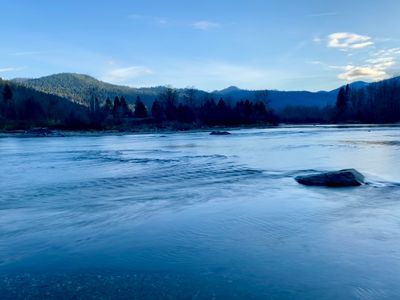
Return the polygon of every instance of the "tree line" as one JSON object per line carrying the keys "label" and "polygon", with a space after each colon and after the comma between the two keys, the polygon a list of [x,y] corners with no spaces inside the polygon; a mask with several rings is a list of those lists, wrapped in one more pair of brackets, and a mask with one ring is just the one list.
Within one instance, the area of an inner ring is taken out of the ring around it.
{"label": "tree line", "polygon": [[23,129],[28,129],[37,126],[49,127],[66,128],[73,126],[75,119],[82,119],[86,114],[86,107],[72,102],[58,96],[37,91],[6,81],[0,80],[0,129],[4,130]]}
{"label": "tree line", "polygon": [[394,79],[383,81],[384,82],[373,83],[362,89],[351,89],[349,85],[340,89],[337,98],[335,112],[332,119],[336,122],[350,122],[373,123],[393,123],[400,122],[400,81],[395,77]]}
{"label": "tree line", "polygon": [[259,101],[240,100],[233,107],[222,98],[217,101],[213,98],[208,96],[204,97],[201,102],[195,99],[195,90],[190,90],[181,100],[177,91],[168,87],[165,91],[161,92],[153,102],[150,108],[147,108],[139,96],[137,97],[133,107],[129,106],[125,98],[116,96],[112,102],[110,98],[106,99],[103,106],[99,105],[98,97],[91,101],[89,106],[90,118],[95,120],[97,126],[105,126],[120,125],[125,121],[131,119],[136,119],[136,124],[140,121],[157,125],[168,124],[184,124],[196,126],[236,126],[248,124],[267,123],[274,123],[276,119],[272,111],[268,110],[266,103]]}
{"label": "tree line", "polygon": [[150,107],[146,106],[139,96],[131,106],[124,96],[116,96],[112,99],[108,98],[101,100],[95,97],[90,99],[87,106],[75,103],[58,96],[37,91],[6,81],[0,80],[1,99],[0,104],[0,129],[26,129],[39,126],[73,130],[92,129],[104,130],[102,129],[132,128],[139,125],[160,127],[164,126],[194,128],[204,126],[233,126],[261,124],[296,123],[389,123],[400,122],[400,87],[399,80],[394,79],[372,84],[364,88],[353,89],[348,85],[339,89],[335,105],[323,107],[309,107],[289,106],[275,114],[268,106],[268,94],[264,91],[253,98],[240,100],[233,104],[222,98],[216,99],[210,94],[197,95],[196,89],[188,89],[184,95],[180,95],[176,89],[166,88],[158,94]]}
{"label": "tree line", "polygon": [[2,87],[2,100],[0,104],[0,129],[25,129],[36,126],[56,127],[62,129],[100,129],[127,128],[139,125],[148,125],[161,127],[166,125],[179,127],[184,124],[187,128],[206,126],[236,126],[248,124],[271,124],[276,122],[276,118],[272,111],[268,109],[267,104],[263,99],[241,100],[234,105],[225,102],[223,98],[216,100],[210,96],[202,96],[202,100],[196,98],[196,90],[190,88],[184,96],[180,96],[177,90],[168,87],[157,95],[150,107],[146,107],[139,95],[133,105],[129,105],[124,96],[116,96],[112,99],[108,98],[102,101],[97,96],[89,100],[87,107],[69,101],[59,97],[0,81],[0,87]]}
{"label": "tree line", "polygon": [[353,88],[349,85],[341,87],[338,92],[335,105],[330,105],[323,107],[314,107],[288,106],[278,114],[279,122],[292,123],[323,123],[327,124],[348,123],[374,123],[379,124],[400,122],[400,81],[398,77],[384,81],[370,84],[363,88]]}

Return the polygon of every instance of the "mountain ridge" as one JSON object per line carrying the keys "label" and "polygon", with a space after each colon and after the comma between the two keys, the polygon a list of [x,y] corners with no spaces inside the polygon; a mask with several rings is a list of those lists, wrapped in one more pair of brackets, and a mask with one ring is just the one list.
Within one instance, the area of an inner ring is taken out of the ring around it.
{"label": "mountain ridge", "polygon": [[[89,75],[76,73],[59,73],[37,78],[18,78],[12,79],[12,82],[41,92],[56,95],[82,105],[87,105],[96,96],[102,103],[107,98],[113,99],[116,96],[124,96],[129,103],[134,103],[138,95],[149,108],[159,94],[167,88],[164,86],[137,88],[121,85],[117,85],[99,80]],[[217,100],[221,97],[229,103],[233,104],[242,99],[254,99],[261,92],[267,91],[267,97],[269,105],[273,109],[279,110],[289,106],[304,106],[308,107],[312,106],[321,107],[334,104],[340,87],[330,91],[319,91],[315,92],[305,91],[256,90],[251,90],[241,89],[236,86],[231,86],[218,91],[208,92],[201,90],[196,90],[197,97],[202,97],[209,95]],[[356,89],[366,87],[368,83],[361,81],[357,81],[350,84],[350,86]],[[179,95],[186,95],[187,89],[177,89]]]}

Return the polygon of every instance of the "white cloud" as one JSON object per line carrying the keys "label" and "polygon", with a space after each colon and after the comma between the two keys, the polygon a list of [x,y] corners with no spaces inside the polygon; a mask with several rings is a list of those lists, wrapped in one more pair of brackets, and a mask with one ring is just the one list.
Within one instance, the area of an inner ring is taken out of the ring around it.
{"label": "white cloud", "polygon": [[388,70],[390,68],[396,64],[396,61],[394,57],[377,57],[366,60],[366,64],[358,66],[349,65],[341,67],[339,66],[331,66],[331,68],[336,69],[340,69],[344,71],[338,75],[338,78],[349,82],[360,79],[376,81],[385,79],[385,78],[389,77]]}
{"label": "white cloud", "polygon": [[364,79],[362,80],[376,81],[380,80],[385,79],[391,76],[394,72],[393,66],[397,65],[397,60],[400,55],[400,48],[390,48],[386,49],[382,49],[376,52],[369,53],[369,57],[365,59],[363,63],[360,63],[356,65],[352,63],[344,66],[329,66],[330,69],[335,69],[343,71],[337,77],[342,80],[350,81]]}
{"label": "white cloud", "polygon": [[387,73],[382,69],[376,67],[368,66],[351,66],[351,68],[348,68],[345,72],[338,75],[338,78],[350,82],[352,81],[361,79],[377,81],[377,80],[381,80],[387,77]]}
{"label": "white cloud", "polygon": [[383,49],[373,54],[373,56],[379,56],[377,57],[387,56],[400,55],[400,48],[390,48],[388,49]]}
{"label": "white cloud", "polygon": [[201,21],[197,21],[192,23],[192,27],[199,30],[204,30],[204,31],[213,29],[221,27],[219,23],[203,20]]}
{"label": "white cloud", "polygon": [[0,68],[0,73],[11,72],[15,71],[19,71],[23,68],[8,67],[4,67],[6,68]]}
{"label": "white cloud", "polygon": [[327,46],[331,48],[352,49],[359,49],[367,47],[374,44],[373,43],[370,37],[346,32],[336,32],[338,33],[333,33],[328,36],[328,42]]}
{"label": "white cloud", "polygon": [[102,80],[113,83],[126,83],[130,80],[145,76],[147,76],[153,74],[152,70],[146,67],[142,66],[129,66],[131,67],[119,68],[113,69],[106,73],[102,78]]}
{"label": "white cloud", "polygon": [[375,58],[372,58],[367,60],[367,62],[371,64],[376,68],[385,70],[386,69],[391,67],[396,64],[396,61],[394,57],[379,57]]}

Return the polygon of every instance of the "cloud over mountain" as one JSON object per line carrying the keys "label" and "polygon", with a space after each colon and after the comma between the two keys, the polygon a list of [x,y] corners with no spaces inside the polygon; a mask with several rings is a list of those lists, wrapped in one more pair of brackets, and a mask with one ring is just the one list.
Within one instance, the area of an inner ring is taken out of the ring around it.
{"label": "cloud over mountain", "polygon": [[338,33],[333,33],[328,36],[328,42],[327,46],[330,48],[354,49],[357,49],[364,48],[373,44],[374,44],[369,36],[366,36],[353,33],[343,32],[336,32]]}

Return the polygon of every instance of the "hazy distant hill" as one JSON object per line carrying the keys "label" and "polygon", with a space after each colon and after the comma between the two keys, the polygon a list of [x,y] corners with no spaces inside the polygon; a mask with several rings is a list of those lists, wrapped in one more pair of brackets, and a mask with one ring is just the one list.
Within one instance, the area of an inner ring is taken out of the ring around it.
{"label": "hazy distant hill", "polygon": [[[317,107],[321,107],[334,104],[340,87],[331,91],[308,92],[310,91],[288,91],[268,90],[268,99],[270,107],[276,110],[284,109],[287,106],[304,106],[309,107],[313,106]],[[214,91],[213,94],[218,97],[227,98],[231,102],[235,102],[241,99],[255,99],[255,94],[260,91],[244,90],[240,89],[234,86],[218,91]],[[369,83],[358,81],[350,84],[351,88],[356,89],[365,87]]]}
{"label": "hazy distant hill", "polygon": [[[267,92],[268,96],[268,100],[270,107],[276,110],[282,109],[288,105],[297,106],[315,106],[320,107],[325,106],[329,104],[333,104],[336,100],[337,92],[325,92],[323,91],[319,92],[297,91],[285,91],[269,90]],[[213,94],[219,97],[222,97],[232,103],[239,101],[241,99],[254,99],[258,91],[242,90],[237,88],[231,87],[230,88],[215,92]]]}
{"label": "hazy distant hill", "polygon": [[[100,81],[90,76],[86,75],[71,73],[62,73],[35,79],[14,79],[15,82],[26,87],[65,98],[77,103],[86,105],[93,97],[97,97],[102,103],[108,96],[112,99],[116,96],[124,96],[129,103],[133,103],[138,95],[149,108],[156,97],[166,88],[164,87],[142,88],[134,88],[116,85]],[[312,106],[321,107],[335,104],[338,89],[331,91],[310,92],[306,91],[282,91],[272,90],[268,91],[268,99],[270,107],[276,110],[280,110],[287,106]],[[234,103],[242,99],[254,100],[258,91],[240,89],[236,87],[232,86],[219,91],[215,91],[208,94],[217,100],[222,96],[226,102]],[[360,81],[351,84],[352,87],[358,89],[366,86],[368,84]],[[198,90],[196,95],[199,102],[208,93],[203,91]],[[182,95],[188,90],[180,89],[178,94]]]}

